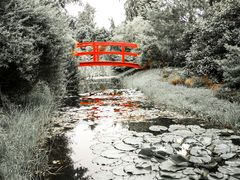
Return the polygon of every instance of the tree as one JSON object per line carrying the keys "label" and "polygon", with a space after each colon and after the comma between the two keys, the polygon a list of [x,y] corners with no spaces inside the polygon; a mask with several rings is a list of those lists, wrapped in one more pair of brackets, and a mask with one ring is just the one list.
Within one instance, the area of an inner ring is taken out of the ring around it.
{"label": "tree", "polygon": [[[156,40],[157,40],[156,36],[153,35],[154,31],[148,20],[144,20],[142,17],[138,16],[139,17],[135,17],[132,21],[128,21],[124,24],[120,25],[116,27],[113,33],[113,38],[111,38],[115,41],[120,41],[133,42],[138,44],[139,45],[139,49],[137,51],[143,52],[141,57],[140,60],[143,65],[149,60],[157,62],[159,62],[161,57],[155,58],[152,57],[153,53],[157,54],[157,49],[155,45]],[[132,58],[128,60],[134,60]],[[149,52],[152,51],[151,53]]]}
{"label": "tree", "polygon": [[140,16],[144,18],[142,19],[147,19],[147,13],[155,4],[158,0],[127,0],[124,5],[126,14],[126,20],[128,20],[132,21],[134,18],[135,17]]}
{"label": "tree", "polygon": [[184,0],[183,1],[177,0],[170,1],[166,0],[159,0],[151,10],[148,14],[148,18],[150,22],[154,29],[154,33],[158,40],[158,46],[161,52],[162,56],[167,61],[169,65],[178,66],[183,66],[185,63],[185,58],[182,52],[186,50],[182,48],[183,42],[186,47],[190,46],[190,42],[185,40],[189,38],[184,38],[183,34],[187,31],[189,31],[196,21],[198,21],[204,12],[207,7],[207,2],[204,0],[199,1],[195,0],[192,1]]}
{"label": "tree", "polygon": [[[232,52],[226,49],[226,45],[235,46],[239,46],[240,18],[240,13],[239,15],[240,7],[240,2],[233,0],[222,0],[221,2],[217,3],[210,7],[205,15],[204,20],[197,25],[195,35],[192,41],[192,45],[188,54],[187,55],[187,67],[193,72],[198,75],[206,75],[210,76],[214,80],[219,82],[224,80],[223,71],[224,73],[224,66],[228,66],[225,60],[230,58]],[[229,57],[229,53],[231,54]]]}
{"label": "tree", "polygon": [[77,41],[81,42],[86,41],[93,41],[95,28],[96,25],[94,21],[95,14],[95,10],[91,5],[87,3],[84,7],[84,9],[83,11],[79,13],[76,24],[76,36]]}
{"label": "tree", "polygon": [[63,91],[65,78],[64,69],[69,52],[70,42],[66,35],[68,34],[67,19],[60,11],[60,10],[54,7],[50,4],[47,5],[43,2],[35,0],[30,0],[26,2],[23,0],[13,0],[1,5],[5,6],[1,8],[0,25],[0,47],[0,84],[2,93],[10,95],[15,97],[30,91],[35,84],[39,81],[46,81],[54,92],[59,92]]}

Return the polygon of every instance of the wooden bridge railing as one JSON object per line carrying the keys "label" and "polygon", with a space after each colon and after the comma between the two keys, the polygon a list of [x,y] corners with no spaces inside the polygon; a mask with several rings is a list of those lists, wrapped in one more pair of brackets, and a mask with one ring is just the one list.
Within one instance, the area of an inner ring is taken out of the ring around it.
{"label": "wooden bridge railing", "polygon": [[[141,68],[141,66],[135,63],[125,61],[125,56],[138,56],[138,54],[136,53],[130,52],[126,52],[125,49],[126,47],[131,48],[136,48],[139,46],[138,45],[134,43],[118,42],[85,42],[81,43],[78,43],[76,44],[76,48],[80,48],[90,46],[92,47],[93,51],[87,52],[74,52],[75,57],[76,56],[91,55],[93,56],[93,61],[84,62],[80,62],[79,66],[123,66],[135,68]],[[122,56],[122,60],[121,62],[117,61],[112,61],[100,60],[99,57],[101,55],[115,55],[120,55]],[[109,46],[116,46],[121,47],[121,51],[105,51],[106,48],[104,48]]]}

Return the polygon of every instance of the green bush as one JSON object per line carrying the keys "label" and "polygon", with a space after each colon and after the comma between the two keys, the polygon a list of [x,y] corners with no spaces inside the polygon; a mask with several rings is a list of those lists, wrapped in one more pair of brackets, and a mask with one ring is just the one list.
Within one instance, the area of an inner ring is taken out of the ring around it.
{"label": "green bush", "polygon": [[68,30],[66,17],[56,8],[44,1],[31,0],[27,1],[21,0],[14,0],[7,3],[0,4],[1,5],[0,18],[0,67],[0,84],[2,93],[12,96],[17,96],[29,92],[32,88],[39,80],[46,81],[55,92],[60,91],[64,88],[63,82],[65,78],[64,71],[65,61],[68,57],[70,43],[67,37]]}
{"label": "green bush", "polygon": [[192,41],[192,45],[188,54],[187,55],[187,67],[196,74],[201,75],[207,75],[215,80],[220,82],[224,80],[223,72],[224,74],[224,66],[227,66],[226,57],[228,60],[231,53],[227,50],[225,45],[239,46],[240,24],[240,13],[239,15],[240,7],[240,2],[235,0],[223,0],[220,2],[215,4],[210,8],[208,10],[203,20],[199,23],[198,23],[195,31],[195,35]]}

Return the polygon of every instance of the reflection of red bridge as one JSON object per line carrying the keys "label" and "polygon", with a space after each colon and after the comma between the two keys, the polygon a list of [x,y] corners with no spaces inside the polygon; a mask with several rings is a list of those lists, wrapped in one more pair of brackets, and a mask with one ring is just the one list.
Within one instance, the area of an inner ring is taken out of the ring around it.
{"label": "reflection of red bridge", "polygon": [[[138,45],[133,43],[117,42],[86,42],[82,43],[78,43],[76,44],[76,48],[80,48],[90,46],[93,48],[93,51],[87,52],[74,52],[74,55],[77,56],[89,55],[93,55],[93,61],[89,62],[80,62],[79,66],[123,66],[135,68],[141,68],[141,66],[135,63],[127,62],[125,60],[125,56],[138,56],[138,54],[137,53],[127,52],[125,50],[126,46],[128,48],[136,48],[139,46]],[[122,60],[121,62],[117,61],[108,61],[100,60],[99,57],[101,55],[107,55],[120,55],[122,56]],[[105,50],[107,46],[114,46],[121,47],[121,51],[105,51]]]}

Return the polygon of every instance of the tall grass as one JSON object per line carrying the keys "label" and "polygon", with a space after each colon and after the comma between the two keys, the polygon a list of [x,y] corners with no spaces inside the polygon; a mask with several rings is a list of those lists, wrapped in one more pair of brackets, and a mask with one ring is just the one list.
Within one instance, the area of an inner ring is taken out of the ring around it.
{"label": "tall grass", "polygon": [[26,99],[28,100],[27,104],[23,108],[9,103],[5,104],[5,110],[2,110],[0,117],[0,161],[0,172],[2,179],[9,180],[14,180],[31,179],[34,177],[34,173],[43,168],[47,163],[47,157],[46,153],[42,150],[40,146],[41,142],[46,136],[46,125],[50,119],[52,112],[55,106],[53,102],[53,97],[50,92],[47,86],[41,86],[41,88],[37,87]]}
{"label": "tall grass", "polygon": [[183,112],[190,112],[207,119],[211,119],[213,123],[218,123],[224,125],[228,125],[235,126],[240,124],[240,105],[236,103],[232,103],[228,101],[219,99],[215,97],[214,91],[204,88],[188,88],[184,86],[174,86],[168,82],[164,82],[163,74],[161,69],[155,69],[151,70],[137,73],[132,76],[126,77],[123,81],[124,86],[130,88],[137,88],[141,90],[153,101],[157,104],[166,105],[170,109],[177,110]]}

